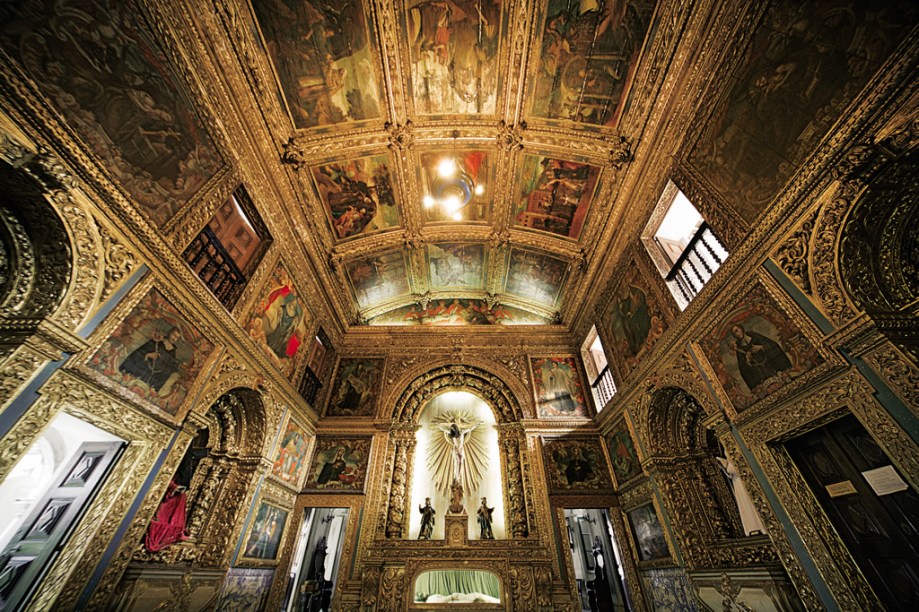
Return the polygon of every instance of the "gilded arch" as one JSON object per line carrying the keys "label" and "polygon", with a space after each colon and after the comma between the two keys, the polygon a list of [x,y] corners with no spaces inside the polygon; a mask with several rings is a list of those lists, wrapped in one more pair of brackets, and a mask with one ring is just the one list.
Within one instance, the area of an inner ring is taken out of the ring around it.
{"label": "gilded arch", "polygon": [[435,396],[449,390],[466,390],[475,393],[492,406],[498,423],[508,423],[519,422],[523,416],[516,396],[502,379],[477,366],[459,365],[444,365],[430,370],[418,376],[407,385],[395,404],[393,420],[402,423],[415,423],[422,409]]}
{"label": "gilded arch", "polygon": [[499,436],[500,460],[506,480],[505,495],[506,522],[513,538],[525,538],[529,536],[535,513],[526,457],[526,440],[522,427],[512,427],[523,418],[516,396],[502,379],[477,366],[461,365],[443,365],[429,370],[417,376],[406,387],[395,404],[387,452],[386,465],[391,466],[393,475],[388,493],[388,502],[382,525],[386,538],[403,538],[407,529],[408,487],[412,477],[411,470],[414,453],[416,424],[421,411],[430,399],[446,391],[468,391],[476,394],[492,407],[495,414]]}

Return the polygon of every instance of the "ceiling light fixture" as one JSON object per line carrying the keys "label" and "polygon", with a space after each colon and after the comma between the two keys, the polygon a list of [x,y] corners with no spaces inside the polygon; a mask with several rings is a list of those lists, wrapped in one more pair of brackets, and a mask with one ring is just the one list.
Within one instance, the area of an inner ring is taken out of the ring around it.
{"label": "ceiling light fixture", "polygon": [[425,209],[431,209],[438,206],[443,215],[457,221],[463,220],[462,211],[469,203],[474,195],[483,195],[485,186],[476,183],[473,177],[466,169],[455,151],[459,132],[455,130],[452,132],[453,144],[451,155],[441,158],[438,162],[436,168],[436,175],[431,186],[432,193],[423,195],[422,202]]}

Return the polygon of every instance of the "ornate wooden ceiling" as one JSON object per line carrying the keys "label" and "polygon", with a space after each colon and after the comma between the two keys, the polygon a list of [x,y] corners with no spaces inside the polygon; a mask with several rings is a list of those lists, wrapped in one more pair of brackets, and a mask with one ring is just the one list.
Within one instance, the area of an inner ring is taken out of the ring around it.
{"label": "ornate wooden ceiling", "polygon": [[[622,115],[628,113],[655,15],[653,2],[576,2],[551,0],[529,15],[526,2],[491,2],[483,0],[408,1],[369,7],[359,0],[332,3],[268,0],[253,3],[250,18],[257,23],[267,67],[276,79],[279,99],[263,101],[286,117],[296,131],[285,148],[285,161],[294,167],[303,196],[299,210],[321,234],[318,239],[361,321],[373,324],[452,323],[543,323],[563,320],[584,266],[604,244],[599,239],[604,227],[617,224],[610,206],[619,168],[631,158],[630,139],[619,132]],[[469,202],[458,211],[423,204],[427,198],[439,200],[452,189]],[[454,159],[466,182],[438,175],[439,162]]]}

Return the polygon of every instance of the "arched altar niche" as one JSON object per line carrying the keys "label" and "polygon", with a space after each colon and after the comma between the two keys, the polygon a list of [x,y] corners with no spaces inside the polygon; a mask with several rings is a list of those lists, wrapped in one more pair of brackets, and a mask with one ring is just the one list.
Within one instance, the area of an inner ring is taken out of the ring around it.
{"label": "arched altar niche", "polygon": [[[474,366],[448,365],[433,369],[419,376],[408,384],[396,403],[394,411],[395,419],[390,431],[386,462],[392,474],[387,507],[381,526],[387,538],[417,537],[417,527],[412,531],[409,523],[418,510],[413,504],[412,486],[417,438],[422,413],[431,400],[447,392],[456,391],[472,393],[486,403],[493,413],[497,435],[498,456],[492,469],[500,470],[503,476],[504,533],[506,538],[525,538],[529,536],[533,520],[532,494],[529,482],[526,439],[520,422],[521,416],[520,403],[506,383],[492,374]],[[463,502],[467,512],[474,517],[481,500],[465,497]],[[498,516],[497,500],[488,497],[488,505],[496,508],[494,512]],[[438,522],[443,523],[443,509],[438,509]],[[473,536],[479,535],[477,523]]]}
{"label": "arched altar niche", "polygon": [[717,546],[719,542],[743,537],[744,533],[737,505],[717,458],[721,454],[714,434],[704,426],[705,412],[695,397],[679,387],[667,387],[653,391],[648,407],[647,424],[649,456],[649,469],[660,486],[662,499],[673,524],[681,527],[675,534],[688,566],[695,568],[718,566],[729,560],[717,558],[722,553],[726,554],[733,548]]}
{"label": "arched altar niche", "polygon": [[469,539],[481,539],[477,513],[482,497],[486,498],[488,507],[493,510],[491,514],[494,539],[505,539],[504,491],[497,431],[495,427],[495,416],[488,404],[478,396],[467,391],[446,391],[430,399],[419,415],[414,458],[408,537],[417,538],[421,528],[422,517],[418,509],[429,498],[437,513],[432,539],[445,538],[443,517],[450,504],[450,482],[441,483],[435,468],[431,469],[431,464],[447,459],[437,454],[451,451],[443,431],[437,428],[437,421],[458,416],[471,416],[478,424],[475,431],[470,434],[479,437],[477,446],[467,442],[464,452],[466,462],[480,467],[481,476],[474,487],[468,487],[464,492],[464,504],[468,519]]}
{"label": "arched altar niche", "polygon": [[192,561],[199,565],[216,566],[226,563],[232,550],[230,542],[241,506],[260,464],[265,435],[266,419],[262,399],[257,391],[239,386],[224,393],[208,408],[204,416],[205,426],[200,429],[196,438],[185,452],[177,472],[188,470],[192,473],[173,475],[188,482],[185,532],[190,539],[155,552],[141,548],[135,555],[135,560],[173,564],[184,561]]}

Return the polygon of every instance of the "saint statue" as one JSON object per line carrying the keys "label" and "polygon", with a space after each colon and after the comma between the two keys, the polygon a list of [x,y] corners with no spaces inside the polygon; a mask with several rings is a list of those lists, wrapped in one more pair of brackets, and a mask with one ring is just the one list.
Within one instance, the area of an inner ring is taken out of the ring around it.
{"label": "saint statue", "polygon": [[481,499],[481,504],[477,511],[478,521],[480,528],[480,539],[486,539],[493,540],[494,538],[492,527],[492,516],[494,509],[487,506],[487,498],[483,497]]}
{"label": "saint statue", "polygon": [[725,457],[717,457],[723,472],[728,479],[737,505],[745,535],[750,535],[757,532],[765,535],[766,529],[753,503],[736,467],[730,459]]}
{"label": "saint statue", "polygon": [[419,511],[422,516],[418,540],[428,540],[432,537],[435,521],[436,510],[431,505],[429,497],[426,497],[424,506],[419,506]]}
{"label": "saint statue", "polygon": [[144,543],[147,550],[151,552],[156,552],[176,542],[187,540],[189,536],[185,535],[186,519],[186,488],[170,481],[166,494],[149,526]]}

